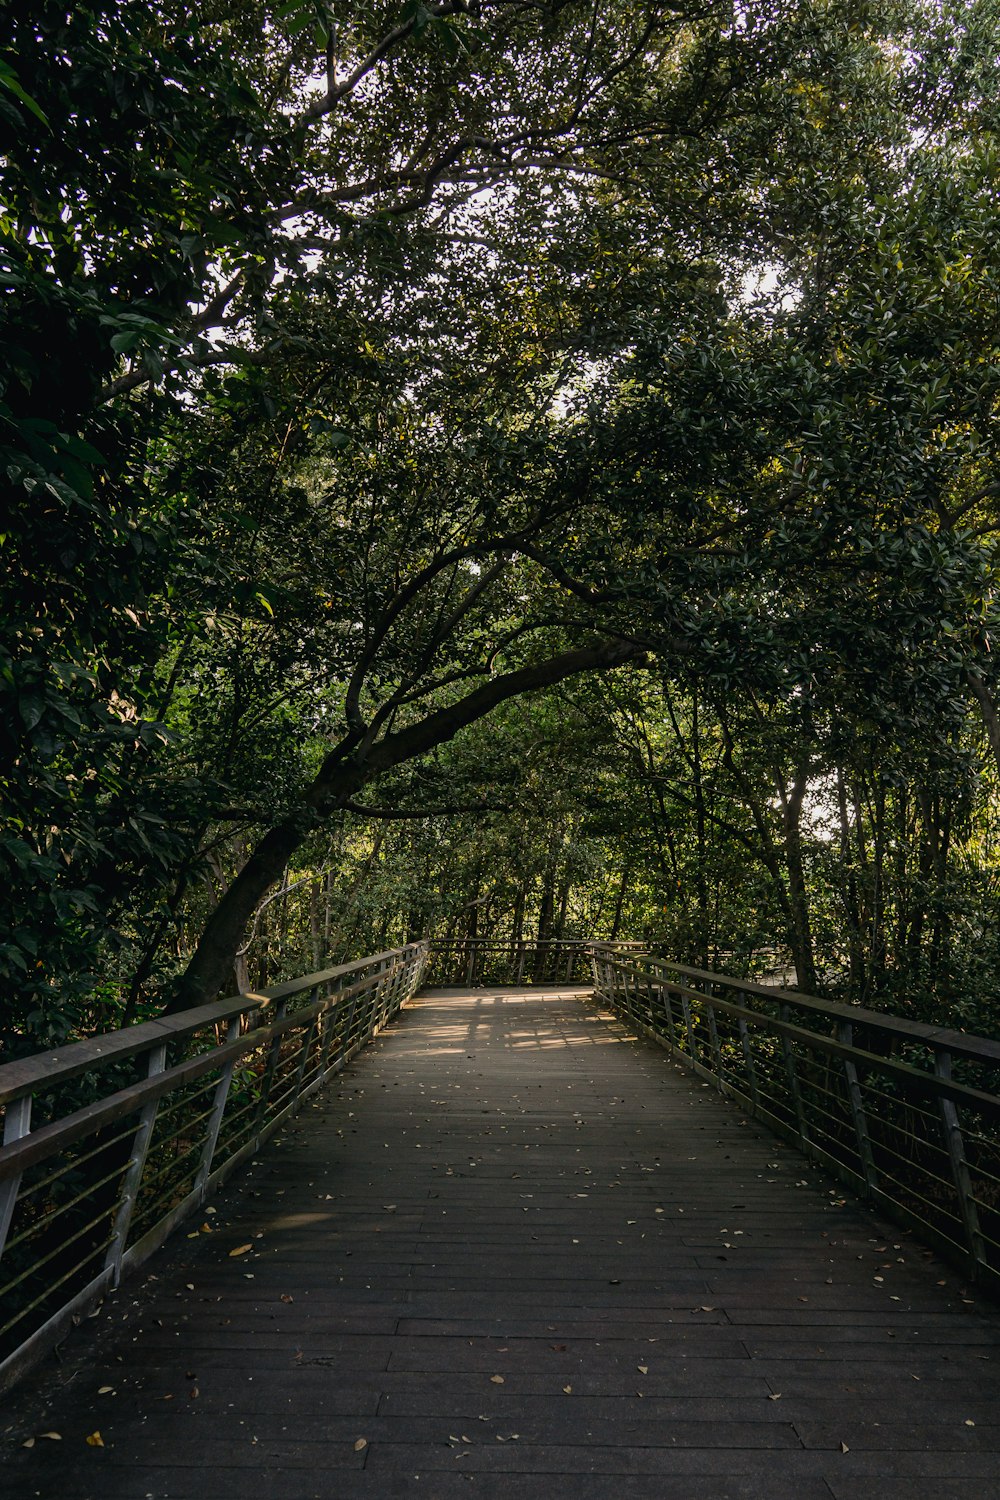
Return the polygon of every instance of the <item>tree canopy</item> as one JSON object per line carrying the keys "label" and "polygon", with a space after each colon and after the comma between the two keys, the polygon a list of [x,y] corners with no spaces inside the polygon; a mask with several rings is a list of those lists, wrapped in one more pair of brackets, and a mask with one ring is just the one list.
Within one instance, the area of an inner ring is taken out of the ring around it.
{"label": "tree canopy", "polygon": [[51,1044],[76,1031],[208,998],[237,979],[426,929],[609,933],[650,938],[703,961],[781,953],[806,988],[846,986],[867,1000],[958,1005],[987,995],[1000,715],[990,638],[996,609],[996,7],[850,0],[636,3],[443,0],[442,4],[52,4],[7,7],[0,46],[4,386],[0,762],[7,1048]]}

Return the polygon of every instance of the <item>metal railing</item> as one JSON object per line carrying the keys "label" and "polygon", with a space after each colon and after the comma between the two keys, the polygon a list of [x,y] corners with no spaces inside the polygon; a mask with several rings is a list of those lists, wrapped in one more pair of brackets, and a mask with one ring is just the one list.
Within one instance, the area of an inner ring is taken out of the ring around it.
{"label": "metal railing", "polygon": [[427,943],[416,943],[269,988],[97,1037],[0,1067],[0,1098],[4,1125],[0,1161],[0,1391],[6,1388],[112,1287],[160,1246],[175,1225],[193,1211],[315,1091],[394,1015],[419,986],[428,963]]}
{"label": "metal railing", "polygon": [[[591,940],[557,939],[501,941],[469,938],[451,939],[431,938],[430,980],[439,986],[465,985],[470,986],[536,984],[576,984],[589,989],[592,982]],[[644,952],[640,943],[617,943],[604,946],[615,952]]]}
{"label": "metal railing", "polygon": [[592,948],[596,994],[636,1028],[661,1043],[676,1057],[889,1216],[908,1225],[983,1282],[1000,1281],[1000,1043],[954,1031],[643,956],[628,958],[595,943]]}

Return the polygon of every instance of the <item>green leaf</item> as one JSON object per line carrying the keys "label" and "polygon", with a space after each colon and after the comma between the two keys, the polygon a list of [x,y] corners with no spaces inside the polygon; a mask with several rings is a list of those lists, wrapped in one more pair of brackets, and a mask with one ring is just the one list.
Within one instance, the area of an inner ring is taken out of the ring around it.
{"label": "green leaf", "polygon": [[35,100],[28,95],[21,85],[15,72],[8,64],[0,60],[0,86],[5,88],[11,93],[47,128],[51,128],[49,120]]}

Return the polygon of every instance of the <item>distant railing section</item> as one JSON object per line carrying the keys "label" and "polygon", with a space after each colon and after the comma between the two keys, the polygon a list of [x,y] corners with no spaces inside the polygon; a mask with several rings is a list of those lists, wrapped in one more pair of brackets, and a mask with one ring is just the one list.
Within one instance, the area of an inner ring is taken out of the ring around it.
{"label": "distant railing section", "polygon": [[592,946],[596,993],[641,1032],[651,1035],[674,1055],[869,1201],[915,1229],[983,1281],[1000,1281],[1000,1043],[645,956],[626,957],[596,943]]}
{"label": "distant railing section", "polygon": [[[430,942],[431,955],[428,980],[436,985],[477,987],[491,985],[546,984],[575,984],[589,988],[593,981],[590,940],[567,939],[499,941],[469,938],[443,939],[431,937]],[[644,945],[637,943],[616,943],[604,946],[615,952],[642,952]]]}
{"label": "distant railing section", "polygon": [[427,943],[416,943],[266,989],[108,1034],[0,1067],[0,1099],[5,1127],[0,1155],[0,1391],[6,1387],[129,1270],[140,1263],[296,1110],[298,1106],[385,1024],[420,985],[429,959]]}

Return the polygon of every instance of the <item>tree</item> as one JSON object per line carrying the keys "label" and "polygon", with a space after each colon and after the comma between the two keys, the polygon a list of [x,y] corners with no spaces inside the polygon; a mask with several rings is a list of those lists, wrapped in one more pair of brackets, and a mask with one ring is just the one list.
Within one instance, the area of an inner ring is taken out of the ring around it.
{"label": "tree", "polygon": [[[652,654],[716,690],[747,674],[774,695],[818,672],[836,674],[838,641],[858,627],[881,646],[891,638],[890,608],[874,632],[851,529],[872,501],[862,485],[847,490],[818,529],[816,497],[826,495],[837,458],[810,428],[821,391],[861,470],[871,422],[850,423],[854,385],[875,390],[882,373],[874,353],[838,370],[835,322],[865,326],[874,206],[914,172],[908,121],[927,100],[915,94],[909,58],[930,50],[911,23],[876,6],[769,5],[737,15],[723,8],[379,6],[333,24],[312,6],[250,6],[205,14],[196,39],[178,6],[18,16],[21,55],[44,30],[39,64],[16,77],[11,106],[75,126],[57,151],[25,133],[11,157],[13,253],[27,270],[15,312],[37,348],[36,302],[86,309],[109,414],[94,414],[94,379],[53,425],[46,474],[82,439],[77,465],[100,472],[93,498],[62,499],[86,543],[68,562],[49,553],[46,596],[69,598],[67,571],[85,554],[92,566],[86,627],[62,625],[40,649],[44,665],[65,653],[38,717],[13,751],[14,857],[34,862],[51,908],[67,932],[74,925],[59,908],[66,883],[37,806],[70,815],[59,845],[77,866],[89,838],[96,852],[79,885],[94,910],[81,945],[93,955],[134,823],[136,984],[205,853],[234,828],[250,852],[209,919],[177,1004],[208,997],[228,973],[244,922],[316,826],[378,779],[522,694]],[[744,274],[764,259],[796,290],[793,309],[748,305]],[[24,446],[48,397],[26,365],[11,410]],[[938,136],[978,97],[978,79],[962,94],[935,63],[940,87],[933,127]],[[51,754],[34,734],[61,714],[52,685],[87,722],[60,734]],[[18,499],[26,579],[44,548],[29,500]],[[122,149],[106,177],[86,144],[96,123]],[[108,527],[140,561],[97,568]],[[884,431],[886,453],[912,455],[925,429]],[[101,596],[124,591],[116,634],[103,630]],[[914,694],[901,651],[891,650],[897,694]],[[14,634],[12,682],[37,640]],[[879,527],[879,564],[891,563],[890,527]],[[88,67],[65,67],[66,48],[82,47]],[[226,731],[212,736],[205,707],[219,708]],[[120,104],[116,78],[144,76]],[[859,695],[852,661],[843,693]]]}

